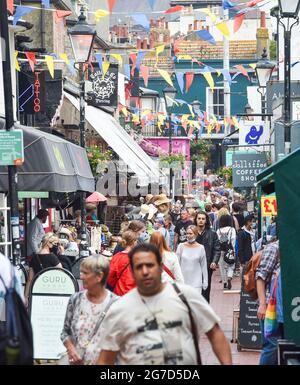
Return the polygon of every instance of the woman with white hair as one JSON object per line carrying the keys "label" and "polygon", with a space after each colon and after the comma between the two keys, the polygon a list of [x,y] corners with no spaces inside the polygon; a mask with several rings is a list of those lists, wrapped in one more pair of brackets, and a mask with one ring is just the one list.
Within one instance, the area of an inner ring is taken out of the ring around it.
{"label": "woman with white hair", "polygon": [[80,266],[80,276],[84,290],[76,293],[71,296],[68,304],[61,339],[67,350],[69,363],[73,365],[90,365],[95,364],[99,356],[101,348],[99,341],[101,333],[101,325],[106,313],[111,305],[118,297],[114,294],[105,288],[106,283],[109,272],[109,263],[108,259],[101,255],[94,254],[83,260]]}

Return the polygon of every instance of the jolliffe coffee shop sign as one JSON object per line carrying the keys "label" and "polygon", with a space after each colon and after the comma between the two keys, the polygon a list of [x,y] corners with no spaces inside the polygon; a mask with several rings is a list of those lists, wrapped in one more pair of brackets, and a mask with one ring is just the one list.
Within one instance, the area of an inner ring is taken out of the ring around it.
{"label": "jolliffe coffee shop sign", "polygon": [[232,163],[233,185],[235,187],[253,187],[256,182],[256,176],[264,170],[267,166],[267,161],[265,153],[255,154],[243,154],[235,153],[232,158]]}

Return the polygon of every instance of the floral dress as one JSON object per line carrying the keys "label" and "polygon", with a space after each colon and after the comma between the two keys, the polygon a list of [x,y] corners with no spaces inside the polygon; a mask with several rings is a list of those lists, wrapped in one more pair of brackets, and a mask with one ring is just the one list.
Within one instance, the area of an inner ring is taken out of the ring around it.
{"label": "floral dress", "polygon": [[95,334],[95,330],[99,318],[105,310],[109,303],[113,303],[118,297],[112,293],[107,291],[107,295],[103,302],[99,304],[95,304],[88,300],[86,291],[82,291],[71,296],[67,308],[63,330],[61,334],[61,339],[63,343],[69,338],[75,346],[78,353],[81,357],[84,365],[91,365],[96,363],[100,353],[100,346],[99,342],[101,333],[101,324]]}

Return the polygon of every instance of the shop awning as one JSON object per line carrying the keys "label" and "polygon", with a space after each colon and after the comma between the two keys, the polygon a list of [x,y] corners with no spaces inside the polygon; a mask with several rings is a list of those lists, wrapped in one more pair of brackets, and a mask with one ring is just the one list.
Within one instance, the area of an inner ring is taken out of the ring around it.
{"label": "shop awning", "polygon": [[[85,116],[87,121],[103,139],[119,156],[132,172],[136,174],[140,182],[140,185],[147,185],[150,183],[159,183],[159,169],[155,162],[151,159],[124,129],[119,124],[112,116],[95,107],[87,105],[86,107]],[[73,106],[79,111],[79,100],[66,91],[64,93],[66,99],[70,101]]]}
{"label": "shop awning", "polygon": [[[22,129],[24,138],[24,152],[25,160],[23,165],[17,168],[18,172],[18,191],[40,191],[69,192],[82,191],[93,192],[95,189],[95,183],[87,157],[86,152],[83,148],[56,136],[31,127],[15,125],[15,128]],[[8,189],[7,167],[2,166],[0,169],[0,191],[5,193]],[[4,129],[4,120],[0,118],[0,129]]]}

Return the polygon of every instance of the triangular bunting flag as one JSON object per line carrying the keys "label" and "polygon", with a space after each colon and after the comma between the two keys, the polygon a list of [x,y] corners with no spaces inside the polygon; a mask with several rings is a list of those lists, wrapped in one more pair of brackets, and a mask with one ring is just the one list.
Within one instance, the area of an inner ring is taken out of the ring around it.
{"label": "triangular bunting flag", "polygon": [[203,40],[207,41],[211,44],[215,45],[216,43],[216,42],[213,36],[205,29],[196,31],[195,32],[199,38],[201,38]]}
{"label": "triangular bunting flag", "polygon": [[234,19],[234,23],[233,30],[235,34],[240,28],[243,22],[245,17],[245,13],[241,13],[243,14],[237,15]]}
{"label": "triangular bunting flag", "polygon": [[153,11],[154,9],[154,5],[155,7],[156,0],[148,0],[149,6],[150,6]]}
{"label": "triangular bunting flag", "polygon": [[183,94],[184,84],[184,73],[180,72],[176,72],[175,74],[177,79],[178,84],[180,88],[182,94]]}
{"label": "triangular bunting flag", "polygon": [[18,72],[19,72],[21,71],[19,63],[17,57],[18,57],[18,53],[20,52],[16,51],[15,52],[15,67]]}
{"label": "triangular bunting flag", "polygon": [[[29,7],[22,6],[18,6],[14,15],[13,24],[15,26],[21,17],[33,11],[33,8]],[[1,0],[3,1],[5,0]]]}
{"label": "triangular bunting flag", "polygon": [[103,17],[105,17],[109,15],[110,14],[107,10],[99,9],[94,12],[96,22],[97,22]]}
{"label": "triangular bunting flag", "polygon": [[188,104],[188,106],[190,110],[192,117],[194,117],[195,116],[192,105]]}
{"label": "triangular bunting flag", "polygon": [[124,73],[127,78],[130,79],[131,75],[130,77],[130,66],[129,64],[125,64],[124,67]]}
{"label": "triangular bunting flag", "polygon": [[239,70],[239,72],[250,80],[248,73],[244,67],[242,66],[244,65],[238,65],[234,66]]}
{"label": "triangular bunting flag", "polygon": [[225,10],[230,9],[234,7],[235,7],[235,5],[229,1],[227,0],[223,0],[223,9]]}
{"label": "triangular bunting flag", "polygon": [[170,74],[166,71],[161,69],[157,69],[160,74],[165,80],[169,85],[173,86],[173,83],[171,79]]}
{"label": "triangular bunting flag", "polygon": [[208,15],[211,19],[213,23],[216,23],[217,19],[217,17],[207,8],[203,8],[205,9],[201,9],[200,11]]}
{"label": "triangular bunting flag", "polygon": [[143,66],[141,64],[140,69],[140,73],[142,78],[143,78],[145,86],[148,87],[149,72],[149,67]]}
{"label": "triangular bunting flag", "polygon": [[104,78],[110,66],[110,62],[105,61],[104,63],[103,61],[103,68],[102,66],[103,70],[103,78]]}
{"label": "triangular bunting flag", "polygon": [[216,24],[217,29],[218,28],[225,38],[229,39],[230,37],[230,33],[226,22],[224,20],[223,22]]}
{"label": "triangular bunting flag", "polygon": [[185,9],[185,7],[181,5],[177,5],[177,6],[172,7],[166,10],[165,13],[169,14],[179,12]]}
{"label": "triangular bunting flag", "polygon": [[136,66],[137,70],[140,70],[141,63],[143,59],[147,53],[148,52],[142,51],[137,54]]}
{"label": "triangular bunting flag", "polygon": [[14,9],[13,0],[7,0],[7,8],[8,12],[12,15],[14,11]]}
{"label": "triangular bunting flag", "polygon": [[54,62],[53,57],[49,55],[45,55],[45,58],[48,69],[50,74],[53,79],[54,77]]}
{"label": "triangular bunting flag", "polygon": [[212,91],[214,91],[214,81],[212,76],[210,72],[204,72],[203,75],[208,83]]}
{"label": "triangular bunting flag", "polygon": [[46,8],[50,8],[50,0],[40,0],[42,1],[42,5]]}
{"label": "triangular bunting flag", "polygon": [[252,63],[248,65],[254,70],[256,69],[257,64],[256,63]]}
{"label": "triangular bunting flag", "polygon": [[118,63],[121,68],[123,64],[123,60],[121,55],[119,54],[111,54],[111,56],[115,58],[118,62]]}
{"label": "triangular bunting flag", "polygon": [[232,82],[232,81],[230,73],[228,69],[224,69],[221,71],[223,74],[224,78],[229,84],[230,86]]}
{"label": "triangular bunting flag", "polygon": [[95,53],[95,58],[99,66],[99,68],[101,71],[102,73],[103,71],[103,58],[101,53]]}
{"label": "triangular bunting flag", "polygon": [[58,23],[59,22],[64,18],[73,14],[72,13],[71,11],[56,10],[54,14],[55,23]]}
{"label": "triangular bunting flag", "polygon": [[34,72],[34,66],[36,63],[36,57],[34,52],[25,52],[25,55],[29,62],[29,64],[31,68],[32,72]]}
{"label": "triangular bunting flag", "polygon": [[192,72],[186,72],[186,93],[188,93],[188,91],[193,82],[194,77],[194,73]]}
{"label": "triangular bunting flag", "polygon": [[68,65],[70,64],[70,62],[68,58],[67,54],[63,53],[59,55],[62,60]]}
{"label": "triangular bunting flag", "polygon": [[108,8],[110,13],[112,13],[112,11],[115,5],[116,1],[117,0],[108,0]]}
{"label": "triangular bunting flag", "polygon": [[157,47],[156,48],[156,55],[158,61],[158,55],[164,51],[165,45],[161,45]]}
{"label": "triangular bunting flag", "polygon": [[131,75],[133,78],[135,69],[136,68],[137,54],[133,53],[132,52],[129,56],[132,63]]}

